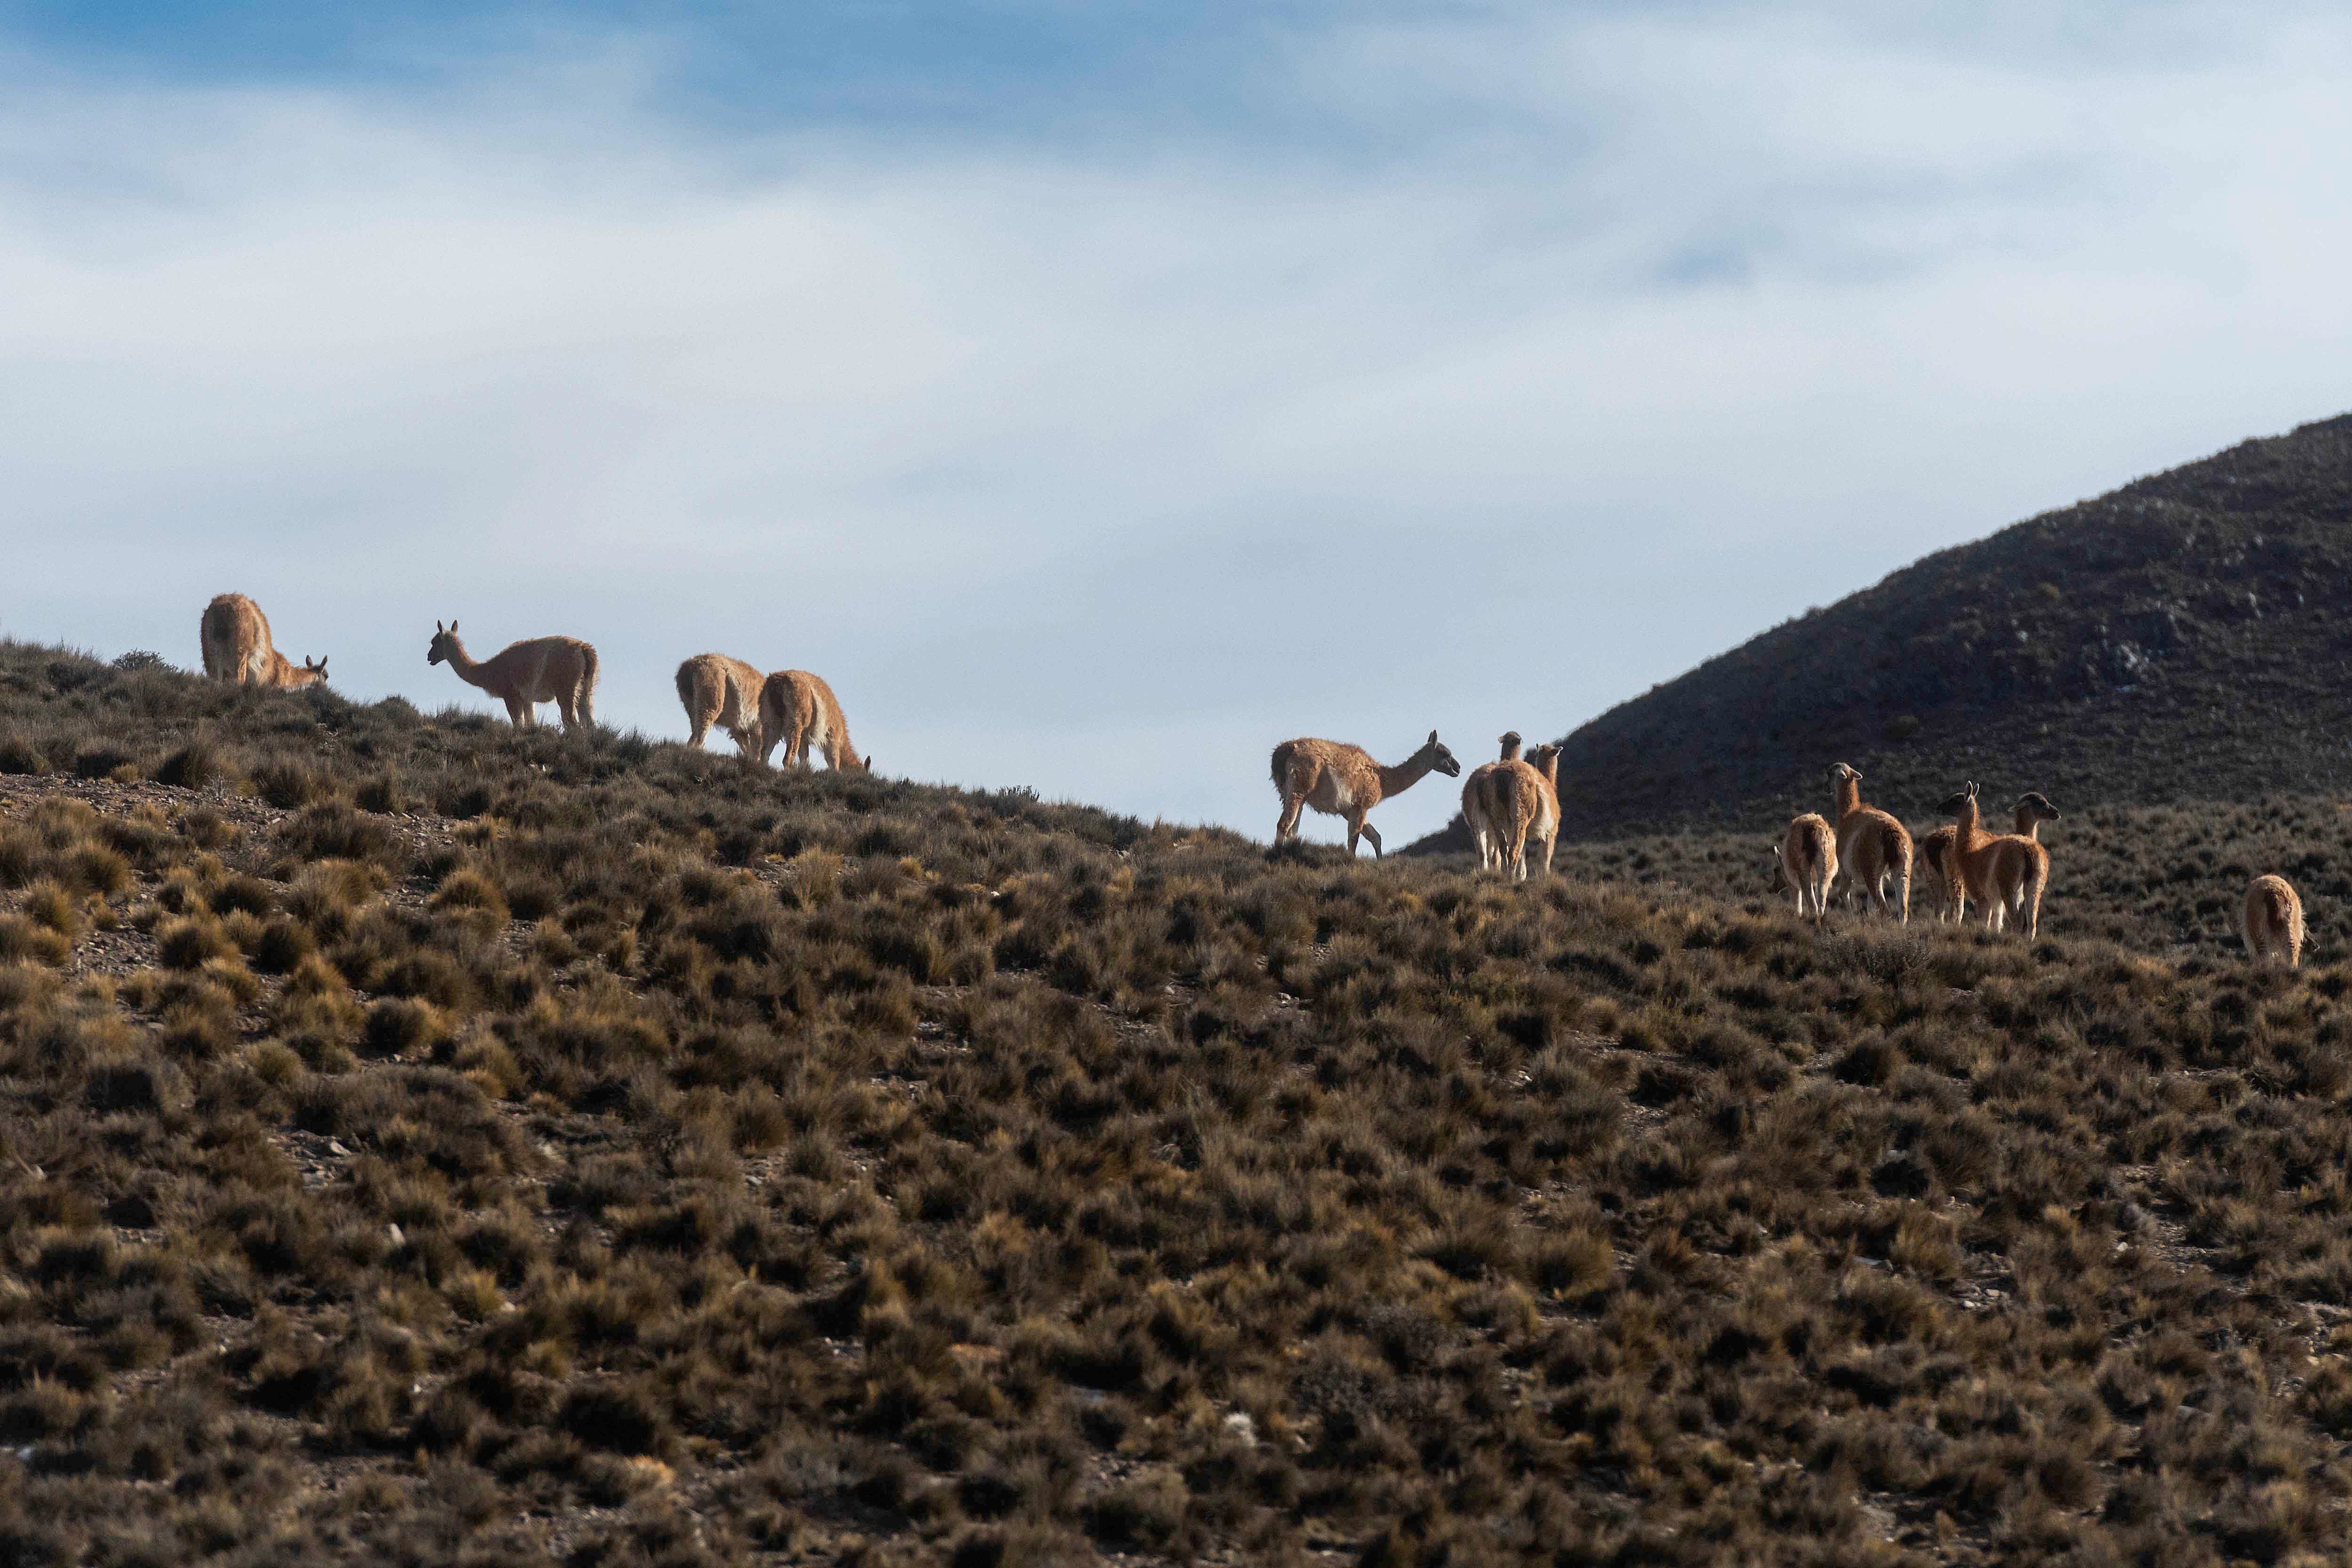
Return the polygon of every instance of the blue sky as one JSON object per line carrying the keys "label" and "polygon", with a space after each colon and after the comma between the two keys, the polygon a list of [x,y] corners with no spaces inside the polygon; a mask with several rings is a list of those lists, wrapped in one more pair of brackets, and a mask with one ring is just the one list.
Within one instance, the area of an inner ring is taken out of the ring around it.
{"label": "blue sky", "polygon": [[356,6],[163,5],[103,8],[52,4],[0,5],[0,22],[22,46],[59,65],[105,74],[131,72],[159,85],[291,83],[429,94],[538,67],[551,58],[622,49],[646,62],[646,99],[678,124],[722,136],[823,124],[901,137],[947,132],[1063,142],[1091,134],[1111,141],[1181,121],[1195,133],[1231,129],[1239,117],[1259,136],[1288,121],[1302,134],[1315,117],[1298,114],[1260,68],[1340,15],[1370,21],[1387,13],[1370,2],[1347,12],[1314,5],[1002,3],[986,5],[808,2],[791,5],[417,5],[389,11]]}
{"label": "blue sky", "polygon": [[[1553,734],[1761,629],[1937,549],[2235,441],[2348,407],[2352,18],[2315,6],[1574,5],[467,7],[390,20],[294,8],[0,6],[0,460],[12,478],[0,632],[194,661],[196,613],[225,588],[260,599],[289,654],[329,653],[346,692],[479,704],[422,655],[435,618],[460,617],[479,655],[512,637],[564,630],[604,650],[603,714],[656,734],[683,733],[669,671],[704,648],[826,673],[884,769],[1268,830],[1270,745],[1310,732],[1401,755],[1433,725],[1468,758],[1505,727]],[[1382,808],[1391,843],[1444,822],[1452,794],[1433,785]]]}

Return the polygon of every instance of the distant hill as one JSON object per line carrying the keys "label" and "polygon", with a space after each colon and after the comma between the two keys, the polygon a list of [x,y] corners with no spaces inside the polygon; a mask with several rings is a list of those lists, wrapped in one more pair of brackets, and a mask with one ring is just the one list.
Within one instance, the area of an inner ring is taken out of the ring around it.
{"label": "distant hill", "polygon": [[[1591,838],[1694,826],[1764,827],[1827,800],[1826,767],[1845,759],[1864,772],[1870,798],[1917,821],[1959,780],[1979,779],[1991,798],[2040,788],[2063,806],[2105,801],[2147,804],[2343,789],[2352,768],[2352,415],[2254,441],[1926,558],[1832,605],[1780,626],[1597,718],[1568,735],[1559,780],[1568,837]],[[1467,849],[1460,819],[1409,852]]]}

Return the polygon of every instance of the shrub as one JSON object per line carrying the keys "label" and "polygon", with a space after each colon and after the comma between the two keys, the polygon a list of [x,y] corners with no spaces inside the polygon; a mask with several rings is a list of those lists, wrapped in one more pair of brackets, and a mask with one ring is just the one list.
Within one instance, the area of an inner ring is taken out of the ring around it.
{"label": "shrub", "polygon": [[398,775],[389,772],[378,772],[363,780],[355,792],[355,804],[363,811],[383,815],[405,813],[411,809],[411,796]]}
{"label": "shrub", "polygon": [[252,962],[265,973],[287,973],[317,951],[317,944],[308,927],[282,914],[266,921],[251,952]]}
{"label": "shrub", "polygon": [[367,1010],[362,1043],[370,1054],[380,1056],[406,1056],[448,1037],[448,1024],[440,1011],[428,1003],[394,999],[377,1003]]}
{"label": "shrub", "polygon": [[171,786],[190,789],[202,789],[220,781],[226,773],[217,753],[210,744],[198,740],[172,752],[155,768],[155,782]]}
{"label": "shrub", "polygon": [[460,867],[446,876],[429,901],[430,908],[446,915],[469,916],[469,923],[489,933],[504,928],[509,917],[507,902],[499,889],[477,868]]}
{"label": "shrub", "polygon": [[84,779],[114,779],[126,783],[138,777],[136,759],[133,754],[110,743],[101,742],[85,744],[75,750],[71,768],[75,774]]}
{"label": "shrub", "polygon": [[250,770],[255,793],[268,805],[281,810],[295,810],[327,797],[331,791],[329,780],[299,762],[282,757],[270,757]]}
{"label": "shrub", "polygon": [[195,970],[209,961],[236,953],[236,948],[219,921],[201,913],[167,921],[157,931],[159,960],[170,969]]}
{"label": "shrub", "polygon": [[104,845],[87,843],[78,845],[53,862],[53,873],[59,881],[79,893],[117,897],[130,889],[134,877],[131,862],[120,852]]}
{"label": "shrub", "polygon": [[87,931],[89,922],[83,906],[55,880],[44,879],[27,885],[24,894],[23,912],[34,921],[55,931],[70,942],[77,940]]}
{"label": "shrub", "polygon": [[289,915],[303,923],[314,936],[324,942],[339,942],[350,933],[362,907],[383,889],[383,874],[373,868],[348,861],[323,859],[306,864],[295,871],[287,902]]}
{"label": "shrub", "polygon": [[0,914],[0,963],[31,961],[61,968],[69,961],[73,943],[62,933],[19,913]]}
{"label": "shrub", "polygon": [[352,807],[338,801],[309,805],[279,826],[277,836],[282,851],[294,868],[305,862],[337,859],[373,863],[390,868],[404,867],[408,856],[398,839],[385,827]]}
{"label": "shrub", "polygon": [[21,732],[0,733],[0,773],[16,774],[43,774],[51,771],[49,763],[40,748]]}

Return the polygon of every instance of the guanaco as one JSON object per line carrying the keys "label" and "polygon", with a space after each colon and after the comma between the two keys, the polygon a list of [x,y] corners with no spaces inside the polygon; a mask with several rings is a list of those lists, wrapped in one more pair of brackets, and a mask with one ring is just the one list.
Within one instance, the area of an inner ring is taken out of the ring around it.
{"label": "guanaco", "polygon": [[[1972,781],[1945,801],[1938,810],[1953,818],[1957,828],[1951,860],[1958,873],[1961,895],[1978,901],[1985,910],[1984,923],[1989,930],[2003,931],[2013,910],[2025,923],[2030,938],[2038,934],[2038,910],[2049,871],[2048,851],[2034,839],[2018,834],[1990,835],[1982,828],[1977,798],[1978,787]],[[2055,819],[2053,807],[2041,820]]]}
{"label": "guanaco", "polygon": [[713,725],[726,731],[745,757],[758,753],[761,740],[760,697],[765,677],[756,668],[740,659],[718,653],[706,653],[686,659],[677,668],[674,681],[690,724],[689,745],[699,750]]}
{"label": "guanaco", "polygon": [[298,688],[325,681],[327,658],[307,658],[298,667],[275,649],[268,619],[253,600],[240,593],[217,595],[207,605],[200,619],[200,647],[205,673],[211,679],[285,689]]}
{"label": "guanaco", "polygon": [[1297,821],[1303,807],[1346,819],[1349,854],[1355,855],[1359,839],[1369,840],[1377,858],[1382,854],[1381,837],[1365,820],[1366,814],[1380,802],[1410,787],[1433,770],[1452,778],[1461,776],[1461,766],[1433,729],[1424,743],[1402,763],[1391,766],[1380,764],[1360,746],[1321,739],[1298,738],[1277,744],[1272,754],[1272,779],[1283,800],[1275,837],[1276,846],[1297,837]]}
{"label": "guanaco", "polygon": [[1471,771],[1463,784],[1462,806],[1465,825],[1475,840],[1482,871],[1501,863],[1495,843],[1490,784],[1500,766],[1518,760],[1522,738],[1517,731],[1507,731],[1499,737],[1500,756],[1496,763],[1483,763]]}
{"label": "guanaco", "polygon": [[472,660],[458,639],[456,620],[444,628],[436,619],[436,631],[428,647],[427,665],[446,661],[460,679],[503,700],[512,724],[520,729],[534,724],[533,708],[541,702],[555,702],[567,732],[593,722],[593,694],[598,673],[597,654],[590,644],[572,637],[551,636],[514,642],[488,660]]}
{"label": "guanaco", "polygon": [[2240,911],[2239,931],[2251,962],[2260,965],[2280,958],[2289,969],[2297,968],[2305,935],[2305,915],[2298,893],[2286,879],[2273,873],[2255,877],[2247,889]]}
{"label": "guanaco", "polygon": [[1885,885],[1890,876],[1895,880],[1897,899],[1894,908],[1901,922],[1907,923],[1915,847],[1906,829],[1891,814],[1861,802],[1860,790],[1863,775],[1843,761],[1829,770],[1835,797],[1839,875],[1848,890],[1858,889],[1885,911],[1890,908]]}
{"label": "guanaco", "polygon": [[831,770],[871,772],[872,758],[861,758],[852,745],[842,709],[830,686],[821,678],[804,670],[783,670],[768,675],[761,689],[758,706],[761,729],[758,752],[763,763],[780,741],[786,749],[781,765],[813,768],[812,750],[821,752]]}
{"label": "guanaco", "polygon": [[1528,841],[1532,837],[1540,847],[1540,870],[1549,875],[1560,822],[1557,791],[1557,763],[1561,748],[1553,742],[1538,746],[1526,760],[1501,763],[1493,778],[1492,826],[1498,839],[1498,853],[1513,881],[1526,881],[1528,875]]}
{"label": "guanaco", "polygon": [[1779,860],[1783,876],[1793,891],[1800,918],[1810,911],[1817,920],[1824,917],[1829,889],[1837,874],[1839,862],[1834,831],[1828,821],[1818,813],[1806,813],[1791,818],[1779,846]]}

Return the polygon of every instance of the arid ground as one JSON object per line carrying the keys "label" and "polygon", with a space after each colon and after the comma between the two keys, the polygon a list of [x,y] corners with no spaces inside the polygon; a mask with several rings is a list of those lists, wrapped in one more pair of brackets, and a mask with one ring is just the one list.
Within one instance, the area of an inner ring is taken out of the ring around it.
{"label": "arid ground", "polygon": [[[1571,844],[1550,881],[1515,889],[1444,858],[1350,864],[1029,799],[759,769],[713,752],[265,691],[6,644],[0,680],[0,1561],[110,1563],[2211,1563],[2334,1561],[2352,1530],[2350,989],[2344,922],[2352,813],[2316,796],[2142,808],[2062,797],[2042,941],[1834,913],[1820,930],[1792,917],[1754,832]],[[2302,884],[2315,939],[2302,973],[2250,973],[2225,932],[2228,902],[2263,868]]]}

